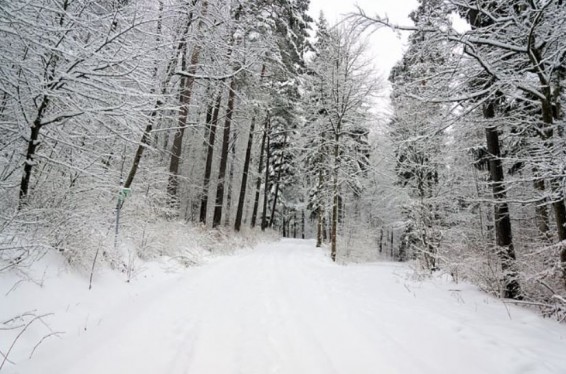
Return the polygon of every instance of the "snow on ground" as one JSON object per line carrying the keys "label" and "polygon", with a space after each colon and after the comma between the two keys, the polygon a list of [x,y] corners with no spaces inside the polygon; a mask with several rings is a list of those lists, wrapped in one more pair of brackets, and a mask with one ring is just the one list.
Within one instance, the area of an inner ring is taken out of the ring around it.
{"label": "snow on ground", "polygon": [[[171,274],[148,271],[148,277],[126,284],[108,275],[89,292],[86,281],[66,273],[54,279],[46,280],[43,288],[28,284],[4,297],[0,306],[0,318],[10,312],[9,303],[20,305],[36,303],[56,313],[49,321],[52,331],[67,330],[65,335],[48,339],[38,347],[31,360],[19,358],[16,365],[7,365],[4,369],[7,373],[156,374],[230,374],[234,373],[345,374],[380,373],[384,374],[501,373],[566,373],[566,327],[521,308],[505,305],[470,286],[439,280],[418,282],[410,279],[410,271],[405,265],[390,263],[344,266],[333,264],[322,250],[314,248],[313,241],[285,240],[260,246],[256,250],[218,259],[206,265]],[[1,341],[0,348],[4,352],[8,343]]]}

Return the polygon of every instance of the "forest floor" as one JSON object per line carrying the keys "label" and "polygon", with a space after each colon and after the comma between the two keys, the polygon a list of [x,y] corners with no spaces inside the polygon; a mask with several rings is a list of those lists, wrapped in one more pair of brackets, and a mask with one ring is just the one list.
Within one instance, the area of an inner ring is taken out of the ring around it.
{"label": "forest floor", "polygon": [[[566,326],[541,317],[535,313],[497,300],[466,284],[456,284],[444,277],[419,280],[407,265],[395,263],[379,263],[360,265],[336,265],[330,261],[325,251],[315,248],[313,242],[287,239],[214,260],[205,265],[165,274],[141,276],[127,285],[110,277],[98,281],[91,291],[66,272],[46,281],[42,286],[23,286],[18,291],[21,303],[39,304],[38,298],[50,300],[41,308],[56,311],[49,323],[50,332],[66,331],[44,341],[30,359],[21,359],[13,352],[13,364],[7,363],[0,373],[163,374],[264,374],[401,373],[405,374],[480,373],[485,374],[534,373],[566,373]],[[6,353],[8,341],[3,341],[1,349]],[[25,339],[17,343],[23,347]]]}

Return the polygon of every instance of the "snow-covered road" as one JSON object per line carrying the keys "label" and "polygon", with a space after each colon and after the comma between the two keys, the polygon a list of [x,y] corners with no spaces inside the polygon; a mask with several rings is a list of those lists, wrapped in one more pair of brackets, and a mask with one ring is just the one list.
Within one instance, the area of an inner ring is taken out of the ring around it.
{"label": "snow-covered road", "polygon": [[497,373],[566,374],[566,327],[515,307],[505,307],[501,302],[477,291],[473,287],[440,280],[419,282],[408,279],[410,273],[404,265],[392,263],[342,266],[333,264],[321,250],[315,249],[312,241],[283,240],[234,256],[223,258],[147,288],[133,299],[120,305],[80,336],[70,336],[43,348],[30,360],[12,369],[17,373],[146,374],[260,374],[277,373],[296,374],[369,373],[392,374]]}

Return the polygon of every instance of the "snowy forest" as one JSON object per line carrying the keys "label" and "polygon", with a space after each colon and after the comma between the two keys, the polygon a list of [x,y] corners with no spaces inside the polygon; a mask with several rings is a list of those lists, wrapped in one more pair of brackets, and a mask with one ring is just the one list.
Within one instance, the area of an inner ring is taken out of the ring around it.
{"label": "snowy forest", "polygon": [[[130,278],[138,263],[168,256],[187,266],[199,263],[197,246],[221,254],[256,241],[283,238],[310,239],[341,267],[382,261],[406,262],[422,279],[445,273],[456,282],[469,282],[488,294],[562,322],[566,320],[566,91],[566,4],[561,0],[419,0],[407,24],[397,24],[383,14],[354,7],[338,24],[309,14],[310,0],[33,0],[29,1],[0,1],[0,273],[25,275],[48,253],[55,253],[96,287],[96,273],[106,268]],[[372,34],[386,28],[406,39],[403,57],[389,73],[376,69]],[[9,366],[12,346],[0,346],[0,368]],[[10,320],[3,325],[18,332],[38,315],[30,314],[17,329]]]}

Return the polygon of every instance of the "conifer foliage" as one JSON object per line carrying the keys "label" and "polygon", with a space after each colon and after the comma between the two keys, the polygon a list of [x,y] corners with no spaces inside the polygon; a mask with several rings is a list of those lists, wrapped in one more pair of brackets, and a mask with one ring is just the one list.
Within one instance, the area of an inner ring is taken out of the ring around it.
{"label": "conifer foliage", "polygon": [[[561,0],[537,1],[488,1],[420,0],[418,9],[411,15],[415,25],[394,25],[385,17],[368,15],[361,10],[351,17],[360,28],[387,27],[410,32],[410,45],[403,60],[392,73],[395,116],[390,128],[396,145],[398,182],[412,199],[411,209],[406,209],[405,244],[409,256],[422,257],[428,268],[450,268],[496,294],[507,298],[534,300],[547,313],[563,317],[566,274],[564,186],[564,136],[563,91],[566,44],[561,36],[566,30],[563,21],[566,9]],[[452,27],[449,19],[457,19],[466,26]]]}

